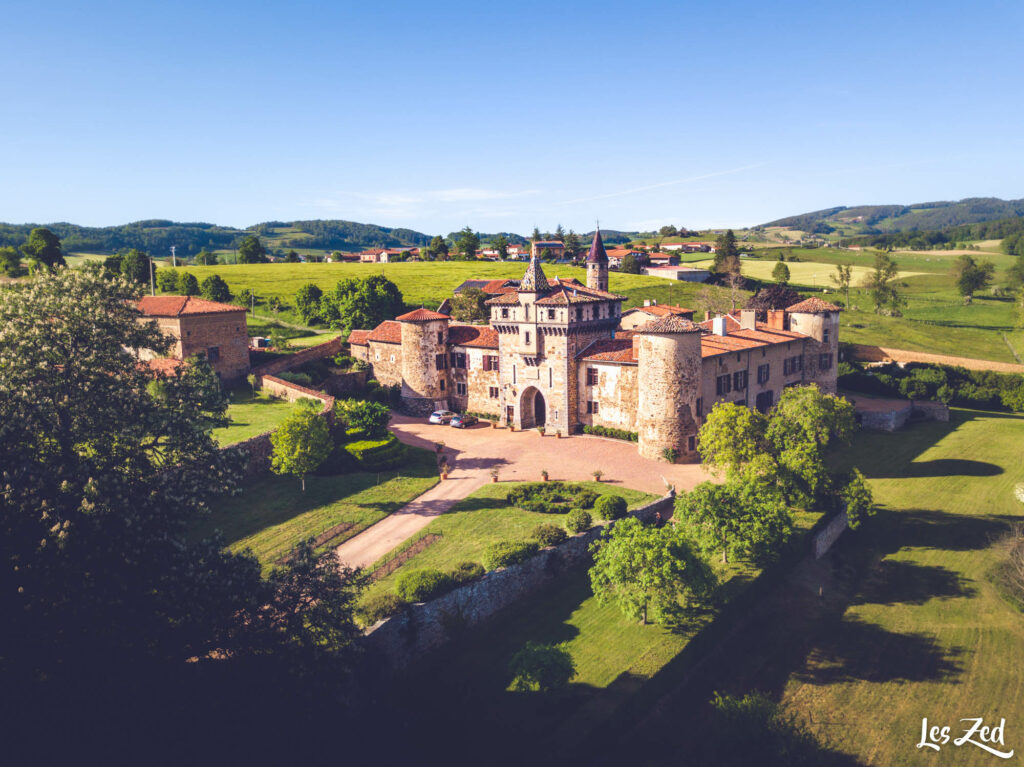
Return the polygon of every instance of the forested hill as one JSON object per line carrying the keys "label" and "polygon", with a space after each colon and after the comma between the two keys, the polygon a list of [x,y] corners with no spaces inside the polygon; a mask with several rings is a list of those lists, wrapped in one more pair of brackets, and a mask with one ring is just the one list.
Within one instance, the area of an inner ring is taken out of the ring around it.
{"label": "forested hill", "polygon": [[943,229],[949,227],[1024,216],[1024,199],[1004,200],[997,198],[968,198],[958,201],[947,201],[923,203],[906,206],[898,205],[873,205],[850,207],[840,206],[780,219],[764,224],[765,227],[778,226],[807,231],[817,231],[826,233],[834,227],[856,226],[860,233],[889,233]]}
{"label": "forested hill", "polygon": [[[429,243],[430,236],[410,229],[392,228],[339,220],[326,220],[262,223],[243,230],[206,223],[182,223],[165,220],[146,220],[123,225],[106,227],[86,227],[63,222],[44,225],[61,238],[65,250],[69,252],[113,252],[129,248],[137,248],[158,256],[167,255],[171,246],[175,246],[179,255],[189,256],[203,250],[232,249],[246,235],[258,232],[268,248],[305,248],[355,250],[377,247],[421,246]],[[19,246],[25,242],[31,229],[40,224],[0,224],[0,246],[8,245]]]}

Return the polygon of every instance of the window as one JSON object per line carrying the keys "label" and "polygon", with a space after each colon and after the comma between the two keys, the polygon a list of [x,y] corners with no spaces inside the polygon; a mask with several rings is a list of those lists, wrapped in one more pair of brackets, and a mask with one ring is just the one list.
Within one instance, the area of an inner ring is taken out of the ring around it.
{"label": "window", "polygon": [[740,362],[741,360],[741,354],[739,353],[737,353],[737,362]]}
{"label": "window", "polygon": [[375,353],[375,360],[378,361],[381,359],[379,350],[376,352]]}
{"label": "window", "polygon": [[504,319],[508,319],[509,315],[509,310],[506,308],[502,308],[501,311],[501,318]]}
{"label": "window", "polygon": [[483,358],[483,367],[485,371],[499,371],[499,357],[495,355],[485,355]]}
{"label": "window", "polygon": [[456,392],[458,396],[465,396],[467,391],[466,383],[461,382],[456,382]]}
{"label": "window", "polygon": [[557,409],[553,411],[553,415],[552,419],[554,423],[559,421],[559,412]]}
{"label": "window", "polygon": [[438,331],[437,334],[437,342],[439,345],[444,343],[444,336],[443,331]]}
{"label": "window", "polygon": [[553,368],[549,367],[549,388],[553,386]]}
{"label": "window", "polygon": [[550,320],[554,320],[555,318],[556,313],[554,309],[548,309],[547,312],[547,319]]}
{"label": "window", "polygon": [[445,379],[441,379],[440,382],[440,389],[441,391],[445,391],[446,385]]}
{"label": "window", "polygon": [[695,436],[688,436],[688,451],[692,453],[696,450],[696,440]]}
{"label": "window", "polygon": [[824,327],[823,332],[823,342],[825,343],[829,343],[829,329]]}
{"label": "window", "polygon": [[587,414],[597,414],[599,411],[599,403],[596,401],[587,401]]}
{"label": "window", "polygon": [[207,358],[210,363],[215,362],[219,360],[219,347],[209,347],[207,350]]}
{"label": "window", "polygon": [[824,353],[819,355],[819,368],[822,370],[829,370],[832,366],[832,355],[829,353]]}
{"label": "window", "polygon": [[716,395],[721,396],[730,393],[731,389],[731,376],[728,374],[716,377]]}
{"label": "window", "polygon": [[499,399],[499,387],[489,387],[489,397],[493,399]]}
{"label": "window", "polygon": [[390,362],[393,363],[395,362],[395,355],[393,354],[391,355],[390,356]]}
{"label": "window", "polygon": [[773,405],[773,393],[771,390],[767,390],[758,394],[755,401],[755,405],[757,410],[762,413],[765,413],[769,411]]}
{"label": "window", "polygon": [[512,367],[512,376],[513,380],[512,383],[516,385],[517,379],[517,372],[516,367],[514,364]]}
{"label": "window", "polygon": [[530,332],[526,331],[524,335],[524,342],[527,346],[528,345],[530,344],[531,340]]}
{"label": "window", "polygon": [[598,384],[598,370],[594,368],[586,368],[586,385],[591,386]]}
{"label": "window", "polygon": [[697,398],[695,408],[696,406],[696,416],[702,418],[703,416],[703,401],[702,396],[701,398]]}
{"label": "window", "polygon": [[803,356],[795,356],[784,359],[784,375],[787,376],[803,370]]}
{"label": "window", "polygon": [[451,360],[451,367],[465,369],[467,366],[465,353],[461,353],[451,352],[450,356]]}
{"label": "window", "polygon": [[447,368],[447,355],[443,354],[438,354],[435,358],[435,365],[437,370],[443,370]]}
{"label": "window", "polygon": [[758,366],[757,375],[757,380],[758,384],[764,384],[770,379],[770,364],[763,364]]}
{"label": "window", "polygon": [[745,371],[738,371],[733,374],[733,391],[742,391],[747,388],[748,376],[748,372],[744,370]]}

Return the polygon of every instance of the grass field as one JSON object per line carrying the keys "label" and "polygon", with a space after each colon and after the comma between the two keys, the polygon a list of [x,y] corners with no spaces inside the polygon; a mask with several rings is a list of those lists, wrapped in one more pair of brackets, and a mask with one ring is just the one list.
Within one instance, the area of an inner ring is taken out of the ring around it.
{"label": "grass field", "polygon": [[[440,534],[442,538],[406,562],[392,574],[374,583],[367,596],[383,591],[390,591],[401,573],[412,569],[431,568],[450,570],[463,561],[481,562],[483,553],[487,546],[497,541],[528,540],[532,538],[532,532],[539,524],[553,524],[561,528],[564,524],[564,516],[526,511],[509,505],[504,501],[508,491],[522,483],[505,483],[486,485],[455,505],[450,511],[439,517],[424,530],[424,534]],[[606,483],[584,482],[578,483],[598,493],[621,495],[632,509],[654,499],[653,495],[630,489],[611,486]]]}
{"label": "grass field", "polygon": [[250,387],[240,387],[229,392],[230,402],[227,413],[231,421],[231,425],[213,430],[213,438],[218,444],[225,446],[245,440],[276,428],[297,407],[297,403],[291,403],[283,399],[273,398],[258,392],[254,400]]}
{"label": "grass field", "polygon": [[[819,288],[832,286],[830,275],[835,273],[835,266],[828,263],[808,261],[787,262],[786,265],[790,272],[790,282],[795,286],[805,286]],[[763,259],[742,259],[742,273],[748,277],[769,282],[774,281],[772,276],[777,260]],[[871,270],[868,266],[857,265],[853,267],[853,284],[860,284]],[[714,264],[710,258],[693,263],[694,267],[709,268]],[[901,280],[918,275],[922,272],[900,271]]]}
{"label": "grass field", "polygon": [[250,550],[266,568],[302,541],[341,523],[353,523],[353,527],[331,543],[337,545],[396,510],[437,483],[436,458],[431,452],[409,447],[408,459],[400,469],[378,473],[360,472],[328,476],[310,476],[306,478],[306,492],[301,492],[299,478],[266,474],[247,482],[240,495],[224,499],[220,507],[193,530],[196,536],[208,535],[219,529],[229,549],[235,551]]}

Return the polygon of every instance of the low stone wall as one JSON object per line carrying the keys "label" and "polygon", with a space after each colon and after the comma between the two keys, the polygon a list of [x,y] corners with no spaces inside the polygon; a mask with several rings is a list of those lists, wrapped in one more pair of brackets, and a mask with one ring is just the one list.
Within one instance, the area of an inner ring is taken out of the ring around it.
{"label": "low stone wall", "polygon": [[340,336],[329,341],[280,358],[267,363],[254,369],[253,373],[258,377],[270,375],[290,370],[312,360],[319,359],[330,356],[332,357],[340,353],[345,343]]}
{"label": "low stone wall", "polygon": [[848,527],[848,520],[845,512],[841,512],[834,517],[813,537],[812,548],[815,558],[819,559],[826,554],[831,547]]}
{"label": "low stone wall", "polygon": [[913,406],[914,416],[927,420],[948,423],[950,418],[948,405],[942,402],[926,400],[913,400]]}
{"label": "low stone wall", "polygon": [[327,380],[325,385],[328,392],[332,395],[338,397],[344,397],[349,394],[360,390],[364,388],[370,378],[370,371],[354,371],[352,372],[332,374]]}
{"label": "low stone wall", "polygon": [[870,410],[858,411],[861,426],[865,429],[887,431],[895,431],[903,427],[912,415],[914,405],[908,400],[905,405],[887,410]]}
{"label": "low stone wall", "polygon": [[[412,605],[401,614],[380,622],[363,637],[362,644],[365,650],[373,656],[373,663],[364,664],[385,676],[392,675],[428,652],[443,645],[462,629],[485,622],[511,605],[535,593],[563,573],[587,559],[589,546],[600,534],[605,526],[598,526],[588,531],[574,536],[561,545],[544,549],[526,562],[488,573],[480,579],[429,602]],[[675,495],[671,493],[628,514],[647,522],[654,521],[659,511],[664,519],[671,515]]]}

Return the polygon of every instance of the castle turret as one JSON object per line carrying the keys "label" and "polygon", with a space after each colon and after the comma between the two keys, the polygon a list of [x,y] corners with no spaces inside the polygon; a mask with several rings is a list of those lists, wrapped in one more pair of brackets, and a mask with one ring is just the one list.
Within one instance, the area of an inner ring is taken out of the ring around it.
{"label": "castle turret", "polygon": [[840,307],[816,297],[812,297],[786,308],[789,330],[797,332],[809,337],[804,352],[803,377],[805,383],[815,383],[826,393],[836,393],[837,387],[838,343]]}
{"label": "castle turret", "polygon": [[402,369],[402,401],[404,409],[414,415],[426,415],[440,407],[445,407],[449,388],[447,343],[449,316],[421,308],[395,318],[401,325]]}
{"label": "castle turret", "polygon": [[587,258],[587,287],[607,292],[609,283],[609,262],[599,230],[597,228]]}
{"label": "castle turret", "polygon": [[669,315],[646,324],[635,330],[634,343],[638,348],[638,407],[637,420],[639,453],[646,458],[664,461],[669,454],[683,460],[696,460],[696,407],[701,388],[701,327],[691,321],[674,315]]}

